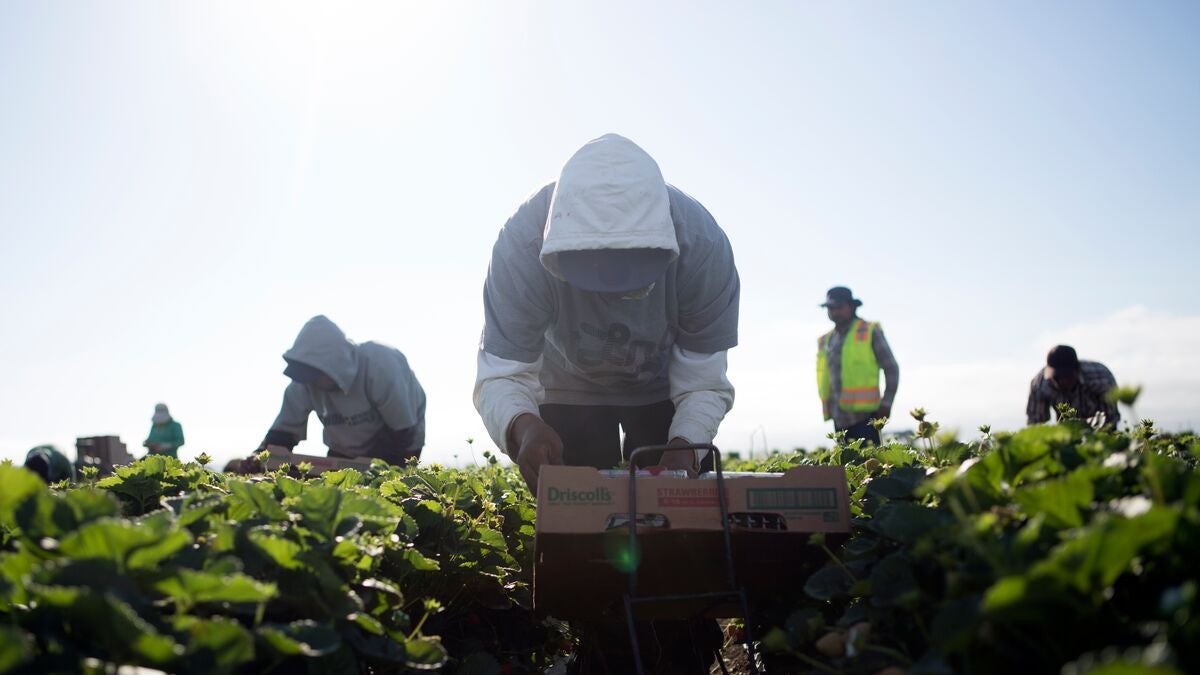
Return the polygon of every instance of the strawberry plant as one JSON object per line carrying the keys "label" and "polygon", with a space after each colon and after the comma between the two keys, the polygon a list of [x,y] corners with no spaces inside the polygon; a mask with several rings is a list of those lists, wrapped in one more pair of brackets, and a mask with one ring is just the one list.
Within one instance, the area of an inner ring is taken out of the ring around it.
{"label": "strawberry plant", "polygon": [[[292,468],[249,478],[215,473],[204,466],[155,455],[100,479],[88,472],[78,484],[47,486],[25,469],[0,465],[0,672],[111,672],[121,664],[182,673],[539,672],[570,646],[563,624],[533,616],[530,594],[535,509],[519,474],[490,462],[481,468],[373,465],[366,473],[347,469],[308,479]],[[843,542],[812,536],[827,564],[798,572],[794,587],[760,600],[754,617],[769,672],[866,673],[1122,673],[1160,675],[1200,671],[1200,603],[1195,561],[1200,558],[1200,442],[1192,435],[1160,435],[1148,420],[1125,432],[1095,431],[1074,420],[1005,434],[983,427],[979,439],[961,442],[927,422],[913,444],[890,443],[876,449],[839,438],[832,448],[727,462],[728,471],[781,471],[801,465],[842,464],[849,480],[854,532]]]}
{"label": "strawberry plant", "polygon": [[828,551],[830,564],[798,580],[798,591],[763,614],[770,616],[761,627],[774,669],[789,672],[874,673],[893,667],[909,673],[1109,672],[1154,674],[1200,672],[1196,561],[1200,553],[1200,478],[1195,471],[1200,444],[1192,435],[1159,436],[1147,425],[1129,432],[1094,431],[1077,422],[1031,427],[1014,434],[990,434],[972,443],[927,437],[919,447],[896,444],[867,449],[856,443],[818,452],[775,456],[757,465],[771,471],[808,463],[845,463],[851,484],[855,532],[838,551]]}
{"label": "strawberry plant", "polygon": [[304,480],[282,471],[251,478],[228,476],[162,456],[152,456],[98,481],[90,477],[78,486],[47,488],[33,473],[8,465],[0,470],[0,672],[68,672],[131,664],[179,673],[281,672],[498,672],[503,668],[532,671],[558,651],[562,636],[531,617],[529,586],[534,529],[532,500],[517,474],[491,464],[481,469],[453,470],[437,466],[395,468],[378,463],[366,474],[347,469]]}

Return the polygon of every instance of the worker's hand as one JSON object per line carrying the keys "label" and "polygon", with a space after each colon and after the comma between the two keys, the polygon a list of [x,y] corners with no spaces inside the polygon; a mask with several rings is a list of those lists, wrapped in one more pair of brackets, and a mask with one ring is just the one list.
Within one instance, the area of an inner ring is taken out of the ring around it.
{"label": "worker's hand", "polygon": [[891,404],[881,404],[877,411],[876,410],[875,418],[880,419],[886,418],[890,418],[891,414]]}
{"label": "worker's hand", "polygon": [[[664,450],[659,461],[661,465],[670,470],[685,470],[691,478],[698,474],[699,468],[696,451],[692,449],[684,450]],[[676,447],[690,445],[686,439],[675,437],[668,443],[668,447]]]}
{"label": "worker's hand", "polygon": [[521,473],[531,490],[536,494],[539,468],[545,464],[562,465],[563,442],[559,434],[539,417],[530,413],[523,413],[512,422],[509,432],[509,448],[516,448],[515,460]]}

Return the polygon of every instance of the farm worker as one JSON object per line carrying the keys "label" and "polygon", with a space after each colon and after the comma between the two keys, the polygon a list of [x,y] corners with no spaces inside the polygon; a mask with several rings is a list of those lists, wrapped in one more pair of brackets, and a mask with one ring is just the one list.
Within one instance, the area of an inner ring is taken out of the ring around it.
{"label": "farm worker", "polygon": [[[846,441],[861,439],[880,445],[879,431],[870,424],[870,419],[889,418],[899,383],[899,368],[879,323],[864,321],[857,316],[857,308],[863,304],[848,288],[839,286],[829,289],[822,307],[826,308],[828,317],[834,324],[834,329],[819,338],[817,354],[817,383],[825,420],[833,420],[836,431],[845,432]],[[879,383],[881,368],[886,379],[886,388],[881,397]]]}
{"label": "farm worker", "polygon": [[148,449],[150,454],[159,454],[177,458],[177,451],[184,443],[184,436],[180,423],[172,417],[166,404],[158,403],[152,416],[152,425],[147,438],[142,445]]}
{"label": "farm worker", "polygon": [[261,446],[276,445],[292,450],[299,441],[306,439],[308,415],[315,410],[324,427],[323,438],[331,457],[354,458],[379,458],[396,465],[419,457],[424,444],[426,396],[404,355],[393,347],[375,342],[354,343],[327,317],[320,315],[312,318],[303,326],[292,348],[282,355],[287,364],[284,372],[292,381],[285,389],[282,408]]}
{"label": "farm worker", "polygon": [[1108,400],[1108,392],[1116,386],[1115,378],[1109,369],[1101,363],[1090,361],[1080,361],[1074,348],[1066,345],[1057,345],[1049,351],[1045,365],[1034,377],[1031,382],[1027,406],[1027,422],[1031,425],[1050,421],[1050,412],[1059,404],[1066,404],[1075,409],[1077,418],[1086,421],[1094,427],[1099,428],[1105,426],[1116,427],[1120,420],[1117,404]]}
{"label": "farm worker", "polygon": [[41,445],[33,448],[28,452],[24,465],[28,469],[39,475],[46,483],[54,483],[65,480],[74,480],[75,476],[74,466],[64,454],[52,445]]}
{"label": "farm worker", "polygon": [[[654,159],[629,139],[610,133],[586,144],[567,161],[557,180],[538,189],[504,225],[495,244],[484,288],[485,325],[478,355],[474,402],[492,439],[516,464],[533,490],[542,464],[562,464],[612,468],[639,446],[711,442],[734,399],[734,390],[726,376],[727,350],[736,345],[740,283],[728,238],[700,202],[665,182]],[[670,468],[698,471],[704,451],[682,450],[665,452],[657,462]]]}
{"label": "farm worker", "polygon": [[[485,325],[478,355],[474,402],[492,439],[516,464],[535,493],[541,465],[561,464],[612,468],[639,446],[711,442],[735,395],[726,375],[727,351],[736,345],[740,284],[729,241],[708,211],[695,199],[665,182],[656,161],[630,140],[610,133],[584,145],[565,164],[556,180],[538,189],[504,225],[495,244],[484,288]],[[644,659],[657,660],[672,672],[706,673],[722,637],[714,620],[638,623]],[[599,621],[584,629],[584,645],[573,667],[582,672],[631,672],[633,655],[625,623]],[[702,451],[668,450],[649,462],[694,472],[701,468]]]}

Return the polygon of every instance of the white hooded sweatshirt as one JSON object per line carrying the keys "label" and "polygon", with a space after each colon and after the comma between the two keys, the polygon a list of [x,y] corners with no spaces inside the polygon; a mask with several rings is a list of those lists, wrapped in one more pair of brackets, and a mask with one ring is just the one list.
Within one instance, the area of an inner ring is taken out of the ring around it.
{"label": "white hooded sweatshirt", "polygon": [[[507,428],[523,412],[536,414],[541,403],[580,405],[648,405],[671,399],[676,409],[669,436],[709,443],[733,401],[733,388],[725,377],[727,350],[736,345],[740,284],[728,239],[709,213],[694,199],[664,182],[655,160],[629,140],[611,133],[584,145],[564,166],[558,180],[540,189],[508,220],[495,244],[485,287],[485,326],[480,348],[474,400],[492,439],[505,452]],[[654,248],[670,251],[672,261],[647,295],[635,300],[618,299],[577,289],[561,279],[556,255],[568,250]]]}
{"label": "white hooded sweatshirt", "polygon": [[337,391],[327,392],[310,385],[293,382],[286,387],[282,408],[271,429],[290,434],[300,440],[306,439],[308,414],[315,410],[324,427],[323,438],[327,447],[347,456],[366,456],[372,440],[385,426],[393,430],[413,429],[413,439],[408,451],[415,454],[424,444],[426,396],[402,352],[392,347],[374,342],[354,343],[327,317],[319,315],[309,320],[300,331],[293,347],[284,354],[284,358],[316,368],[330,377],[337,386]]}

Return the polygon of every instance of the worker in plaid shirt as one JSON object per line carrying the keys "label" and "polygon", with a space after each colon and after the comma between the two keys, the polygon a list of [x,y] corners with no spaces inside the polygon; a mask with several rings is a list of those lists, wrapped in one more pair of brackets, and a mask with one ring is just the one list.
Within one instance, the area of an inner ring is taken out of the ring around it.
{"label": "worker in plaid shirt", "polygon": [[1050,412],[1059,404],[1065,403],[1077,411],[1076,417],[1098,428],[1105,426],[1116,428],[1121,418],[1116,403],[1108,400],[1108,392],[1117,386],[1114,376],[1109,369],[1100,363],[1092,361],[1079,361],[1074,347],[1059,345],[1049,351],[1046,366],[1037,373],[1031,382],[1027,408],[1027,421],[1031,425],[1050,421]]}

